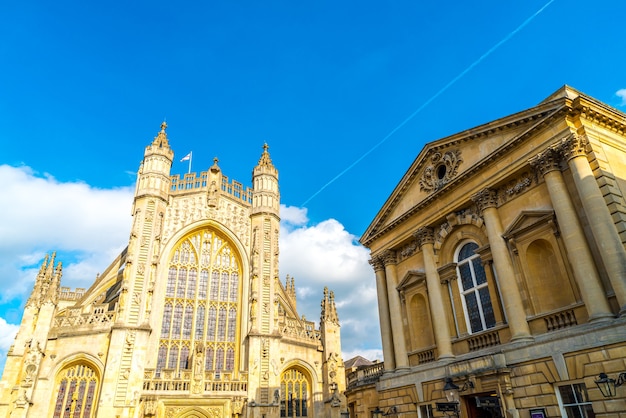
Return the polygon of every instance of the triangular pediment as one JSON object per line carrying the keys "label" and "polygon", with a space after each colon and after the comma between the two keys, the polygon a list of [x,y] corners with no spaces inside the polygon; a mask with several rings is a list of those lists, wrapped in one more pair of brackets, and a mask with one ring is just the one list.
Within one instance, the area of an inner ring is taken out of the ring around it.
{"label": "triangular pediment", "polygon": [[565,86],[538,105],[529,109],[427,144],[416,158],[359,241],[369,248],[372,241],[416,213],[434,202],[441,196],[453,190],[471,176],[475,176],[486,166],[545,126],[545,122],[569,104],[573,98],[581,94]]}
{"label": "triangular pediment", "polygon": [[503,235],[504,239],[508,239],[524,233],[535,228],[539,225],[542,225],[552,221],[555,219],[554,211],[550,210],[546,210],[544,211],[523,211],[520,213],[506,230]]}
{"label": "triangular pediment", "polygon": [[405,275],[396,288],[399,290],[406,289],[419,284],[425,281],[426,277],[425,272],[417,270],[409,270]]}

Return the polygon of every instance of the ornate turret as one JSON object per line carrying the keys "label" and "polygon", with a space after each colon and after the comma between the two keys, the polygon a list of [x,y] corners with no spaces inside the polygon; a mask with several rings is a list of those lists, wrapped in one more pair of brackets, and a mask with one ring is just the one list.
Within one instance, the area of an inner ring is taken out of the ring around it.
{"label": "ornate turret", "polygon": [[56,253],[53,253],[51,257],[47,254],[40,268],[31,294],[25,306],[31,306],[37,308],[41,307],[42,303],[47,302],[51,302],[56,305],[60,292],[60,285],[62,273],[62,266],[59,262],[55,269],[54,264]]}
{"label": "ornate turret", "polygon": [[325,286],[324,291],[324,297],[321,303],[320,328],[324,351],[323,355],[324,361],[322,369],[325,383],[325,406],[326,416],[334,418],[340,416],[340,410],[345,404],[345,398],[342,394],[345,390],[345,370],[341,354],[340,327],[335,303],[334,292],[330,291]]}
{"label": "ornate turret", "polygon": [[278,172],[273,164],[268,151],[269,147],[266,143],[263,147],[264,150],[258,163],[253,170],[253,175],[252,179],[253,185],[253,214],[258,213],[272,213],[278,216],[279,211],[280,199],[278,184]]}
{"label": "ornate turret", "polygon": [[147,146],[144,153],[144,158],[139,168],[135,199],[146,196],[156,196],[166,201],[169,192],[170,182],[170,172],[174,154],[169,144],[166,132],[167,125],[164,121],[161,125],[161,129],[150,145]]}

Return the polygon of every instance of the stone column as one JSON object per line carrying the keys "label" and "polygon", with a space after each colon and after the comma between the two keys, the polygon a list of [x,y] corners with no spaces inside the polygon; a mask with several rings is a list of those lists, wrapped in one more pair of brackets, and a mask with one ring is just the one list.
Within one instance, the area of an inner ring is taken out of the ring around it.
{"label": "stone column", "polygon": [[573,134],[560,142],[558,146],[567,161],[573,177],[576,188],[581,199],[583,208],[587,218],[610,282],[620,307],[620,315],[626,315],[626,251],[619,237],[609,210],[587,159],[586,149],[589,145],[586,137]]}
{"label": "stone column", "polygon": [[438,359],[449,359],[453,357],[449,326],[448,325],[447,314],[444,309],[443,300],[441,292],[441,282],[437,268],[434,251],[434,233],[432,228],[424,227],[420,227],[414,235],[421,250],[423,255],[430,310],[438,353]]}
{"label": "stone column", "polygon": [[391,327],[388,299],[386,287],[386,282],[383,258],[379,256],[374,256],[369,262],[374,269],[376,277],[376,281],[378,304],[380,328],[383,352],[384,368],[385,372],[395,370],[395,357]]}
{"label": "stone column", "polygon": [[572,269],[588,313],[590,322],[607,319],[613,317],[598,273],[590,250],[586,240],[573,203],[570,198],[560,167],[561,156],[555,148],[549,148],[528,161],[530,165],[543,176],[555,211],[557,220]]}
{"label": "stone column", "polygon": [[396,257],[396,252],[392,250],[388,250],[383,254],[385,267],[385,273],[387,285],[387,292],[389,303],[389,309],[391,326],[395,356],[396,368],[409,368],[403,325],[399,292],[397,290]]}
{"label": "stone column", "polygon": [[477,204],[478,208],[482,211],[492,254],[497,278],[499,282],[501,294],[513,341],[532,339],[520,293],[515,277],[512,261],[508,252],[507,246],[503,238],[503,229],[497,209],[497,193],[490,189],[484,189],[472,196],[472,200]]}

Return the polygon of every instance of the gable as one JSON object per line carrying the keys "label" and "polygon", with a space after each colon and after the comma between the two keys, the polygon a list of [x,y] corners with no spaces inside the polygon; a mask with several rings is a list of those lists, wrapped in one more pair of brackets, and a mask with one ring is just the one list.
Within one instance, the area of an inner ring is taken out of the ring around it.
{"label": "gable", "polygon": [[545,126],[545,123],[566,106],[565,97],[543,103],[535,107],[427,144],[412,164],[359,241],[369,247],[373,240],[445,195],[470,176],[475,176],[481,168],[497,159]]}

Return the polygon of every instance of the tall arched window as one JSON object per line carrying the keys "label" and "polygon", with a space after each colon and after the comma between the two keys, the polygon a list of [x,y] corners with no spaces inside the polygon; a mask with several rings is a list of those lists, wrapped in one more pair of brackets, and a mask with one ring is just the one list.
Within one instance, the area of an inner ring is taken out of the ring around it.
{"label": "tall arched window", "polygon": [[54,407],[53,418],[92,418],[95,405],[95,397],[97,396],[99,383],[99,377],[95,369],[87,365],[81,363],[75,364],[62,370],[57,377],[57,395]]}
{"label": "tall arched window", "polygon": [[292,418],[299,417],[308,417],[308,407],[309,391],[310,385],[304,373],[298,369],[291,368],[282,373],[281,378],[281,417],[288,417]]}
{"label": "tall arched window", "polygon": [[198,344],[204,347],[205,359],[204,364],[206,370],[232,371],[236,366],[237,349],[238,309],[240,304],[241,284],[239,279],[242,275],[240,259],[233,247],[226,238],[213,230],[206,228],[194,232],[179,241],[173,250],[169,263],[157,365],[158,371],[167,368],[180,370],[189,368],[189,354]]}
{"label": "tall arched window", "polygon": [[475,251],[478,247],[477,243],[471,242],[461,243],[456,256],[458,279],[464,309],[468,327],[472,333],[480,332],[486,329],[494,327],[496,322],[488,287],[486,275],[479,256]]}

